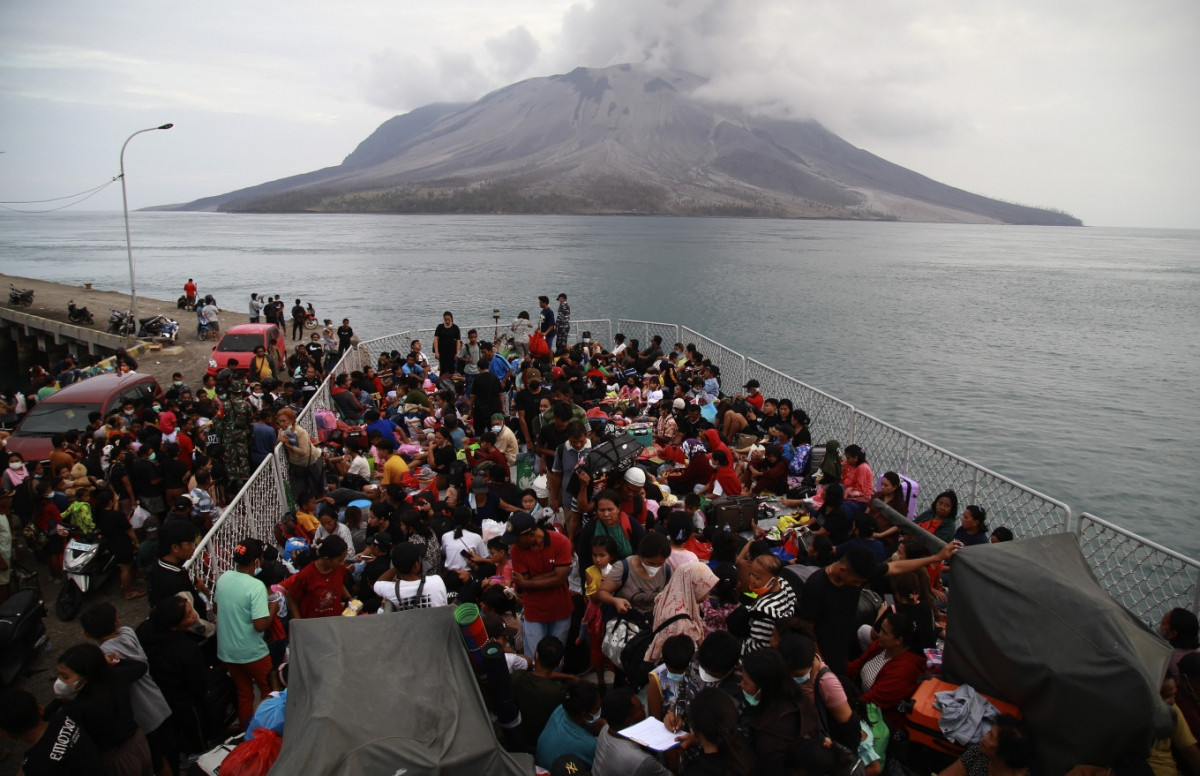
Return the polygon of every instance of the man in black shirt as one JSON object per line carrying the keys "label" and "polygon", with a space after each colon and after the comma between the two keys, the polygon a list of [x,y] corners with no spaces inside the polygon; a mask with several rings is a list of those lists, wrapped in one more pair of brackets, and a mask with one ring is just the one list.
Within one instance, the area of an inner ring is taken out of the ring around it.
{"label": "man in black shirt", "polygon": [[307,312],[300,299],[296,299],[295,304],[291,310],[292,322],[292,337],[293,341],[300,340],[302,335]]}
{"label": "man in black shirt", "polygon": [[309,356],[317,372],[320,373],[324,364],[324,347],[321,341],[320,334],[313,332],[309,342],[304,345],[305,349]]}
{"label": "man in black shirt", "polygon": [[30,745],[23,762],[22,772],[28,776],[92,776],[105,773],[98,749],[93,741],[72,718],[63,711],[47,719],[42,718],[43,710],[37,703],[33,695],[24,690],[8,690],[0,694],[0,737],[20,739]]}
{"label": "man in black shirt", "polygon": [[159,560],[151,567],[148,580],[147,599],[152,610],[161,601],[182,592],[188,593],[191,597],[194,608],[204,624],[207,613],[207,605],[198,592],[207,590],[203,579],[199,579],[199,590],[192,580],[191,575],[183,568],[183,564],[192,557],[196,547],[196,531],[190,521],[174,518],[165,521],[159,530]]}
{"label": "man in black shirt", "polygon": [[168,510],[164,498],[165,493],[161,469],[156,460],[156,448],[144,442],[139,448],[130,468],[130,480],[140,505],[154,516],[161,516]]}
{"label": "man in black shirt", "polygon": [[311,397],[316,393],[322,382],[315,368],[311,364],[306,367],[304,377],[296,384],[301,398],[301,402],[306,404]]}
{"label": "man in black shirt", "polygon": [[478,436],[488,429],[493,414],[502,411],[502,399],[503,387],[500,380],[489,370],[490,364],[487,358],[480,358],[477,363],[479,372],[473,383],[470,397],[471,413],[475,435]]}
{"label": "man in black shirt", "polygon": [[339,349],[338,353],[339,357],[348,349],[351,347],[354,331],[350,326],[348,318],[344,318],[340,327],[336,330],[336,334],[339,345]]}
{"label": "man in black shirt", "polygon": [[536,436],[535,421],[540,415],[539,405],[542,397],[550,398],[551,392],[543,387],[541,375],[538,370],[529,370],[526,375],[526,385],[516,393],[513,403],[513,407],[519,423],[522,437],[529,452],[534,449]]}
{"label": "man in black shirt", "polygon": [[812,625],[821,654],[827,666],[836,674],[844,677],[847,664],[853,655],[857,654],[856,632],[859,626],[857,612],[861,589],[877,579],[913,571],[924,573],[923,568],[933,562],[949,560],[962,546],[960,542],[950,542],[936,557],[878,563],[871,549],[861,546],[850,548],[842,558],[812,574],[805,582],[797,613],[799,617]]}

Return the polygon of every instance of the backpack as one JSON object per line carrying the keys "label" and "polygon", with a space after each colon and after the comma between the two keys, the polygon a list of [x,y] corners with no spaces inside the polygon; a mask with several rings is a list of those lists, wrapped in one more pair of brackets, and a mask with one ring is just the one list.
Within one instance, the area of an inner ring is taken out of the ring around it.
{"label": "backpack", "polygon": [[[822,732],[826,737],[850,749],[855,751],[861,738],[861,730],[858,717],[852,707],[850,720],[842,724],[832,718],[821,694],[820,681],[822,677],[833,672],[828,667],[822,667],[816,676],[812,678],[814,699]],[[835,676],[841,684],[841,679]],[[847,693],[848,699],[851,694]]]}
{"label": "backpack", "polygon": [[399,584],[399,579],[395,580],[394,587],[394,593],[399,604],[394,604],[388,599],[383,599],[383,610],[386,612],[405,611],[420,608],[426,577],[422,576],[416,592],[414,596],[408,599],[403,599],[400,597]]}
{"label": "backpack", "polygon": [[803,487],[805,483],[805,478],[808,474],[809,466],[811,459],[811,445],[799,445],[794,448],[793,455],[789,463],[787,475],[787,485],[791,488]]}

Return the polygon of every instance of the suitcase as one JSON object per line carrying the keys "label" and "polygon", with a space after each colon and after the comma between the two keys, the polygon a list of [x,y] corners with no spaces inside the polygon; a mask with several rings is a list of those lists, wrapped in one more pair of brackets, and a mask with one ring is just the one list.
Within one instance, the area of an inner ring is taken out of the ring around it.
{"label": "suitcase", "polygon": [[[918,512],[917,508],[918,496],[920,489],[919,483],[905,475],[897,473],[901,481],[901,491],[905,498],[905,502],[908,508],[906,516],[910,520],[914,520]],[[882,479],[882,474],[877,478],[876,487],[877,491],[881,489]]]}
{"label": "suitcase", "polygon": [[653,447],[653,428],[652,424],[646,423],[635,423],[630,426],[629,433],[645,448]]}
{"label": "suitcase", "polygon": [[[932,678],[926,680],[919,685],[912,699],[913,708],[906,713],[906,727],[910,742],[927,748],[939,753],[956,756],[961,755],[965,748],[947,739],[942,733],[938,724],[942,713],[933,707],[936,693],[946,691],[954,691],[959,685]],[[1015,706],[984,694],[980,693],[1003,714],[1010,714],[1017,717],[1021,716],[1019,709]]]}
{"label": "suitcase", "polygon": [[708,526],[738,533],[752,530],[758,513],[758,498],[751,496],[735,496],[733,497],[720,497],[713,500],[710,505],[708,517]]}

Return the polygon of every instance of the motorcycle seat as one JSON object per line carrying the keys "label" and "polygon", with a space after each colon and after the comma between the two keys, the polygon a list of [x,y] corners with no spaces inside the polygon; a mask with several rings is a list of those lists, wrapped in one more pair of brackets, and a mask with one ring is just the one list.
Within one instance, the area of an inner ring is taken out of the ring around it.
{"label": "motorcycle seat", "polygon": [[37,596],[35,591],[31,589],[24,589],[15,593],[8,599],[0,605],[0,640],[3,639],[5,626],[9,621],[34,609],[37,603]]}

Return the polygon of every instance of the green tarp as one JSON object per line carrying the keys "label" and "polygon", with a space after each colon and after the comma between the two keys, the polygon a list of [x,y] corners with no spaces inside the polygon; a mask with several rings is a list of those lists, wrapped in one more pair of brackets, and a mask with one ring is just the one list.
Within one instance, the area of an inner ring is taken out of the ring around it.
{"label": "green tarp", "polygon": [[529,776],[535,772],[532,755],[507,753],[498,743],[451,607],[350,618],[332,617],[292,622],[288,701],[282,751],[270,774],[303,774],[371,776],[477,776],[481,774]]}

